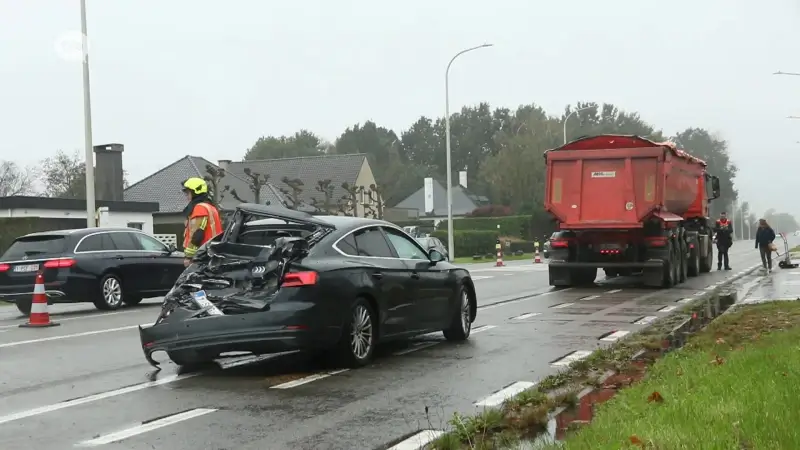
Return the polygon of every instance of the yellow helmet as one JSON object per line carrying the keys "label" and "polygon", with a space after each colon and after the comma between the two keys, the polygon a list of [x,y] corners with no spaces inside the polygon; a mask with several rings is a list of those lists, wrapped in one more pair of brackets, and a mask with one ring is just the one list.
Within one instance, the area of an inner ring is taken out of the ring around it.
{"label": "yellow helmet", "polygon": [[205,180],[201,178],[197,177],[192,177],[184,181],[182,185],[182,190],[190,192],[197,195],[208,193],[208,186]]}

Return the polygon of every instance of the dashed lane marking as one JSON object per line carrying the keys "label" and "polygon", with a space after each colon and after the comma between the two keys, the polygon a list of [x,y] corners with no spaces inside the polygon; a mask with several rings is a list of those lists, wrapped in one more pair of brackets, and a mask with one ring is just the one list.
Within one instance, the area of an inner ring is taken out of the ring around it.
{"label": "dashed lane marking", "polygon": [[340,369],[342,370],[331,371],[312,375],[308,376],[295,380],[283,383],[269,387],[272,389],[290,389],[316,381],[335,375],[346,372],[350,369]]}
{"label": "dashed lane marking", "polygon": [[600,339],[601,341],[610,342],[614,342],[629,334],[630,332],[631,331],[622,330],[618,330],[620,331],[615,331]]}
{"label": "dashed lane marking", "polygon": [[495,277],[493,276],[471,276],[472,280],[475,281],[485,279],[489,279]]}
{"label": "dashed lane marking", "polygon": [[[109,316],[134,312],[142,311],[142,308],[129,310],[85,315],[69,317],[60,317],[60,314],[50,314],[52,320],[59,322],[71,321],[78,320],[98,318],[103,318]],[[4,325],[0,326],[0,329],[14,328],[18,328],[20,324],[15,324],[13,325]]]}
{"label": "dashed lane marking", "polygon": [[622,289],[615,289],[605,292],[608,294],[613,294],[618,293],[622,291]]}
{"label": "dashed lane marking", "polygon": [[561,367],[568,366],[572,363],[576,361],[582,360],[592,354],[592,351],[584,350],[578,350],[580,351],[575,351],[551,363],[551,366],[557,367]]}
{"label": "dashed lane marking", "polygon": [[569,307],[575,304],[573,303],[563,303],[561,304],[555,305],[550,308],[553,309],[561,309]]}
{"label": "dashed lane marking", "polygon": [[[412,343],[410,347],[393,353],[394,356],[401,356],[438,345],[444,342],[444,340],[438,340],[434,341],[421,341]],[[484,325],[473,328],[470,335],[489,330],[496,327],[493,325]],[[429,333],[419,337],[433,337],[439,334],[439,332],[433,332],[435,333]]]}
{"label": "dashed lane marking", "polygon": [[391,447],[387,450],[418,450],[422,449],[445,433],[445,431],[428,429],[429,430],[423,430],[419,432]]}
{"label": "dashed lane marking", "polygon": [[471,334],[475,334],[495,328],[497,327],[493,325],[482,325],[471,330]]}
{"label": "dashed lane marking", "polygon": [[534,386],[536,383],[524,381],[518,381],[492,394],[485,398],[474,403],[475,407],[490,407],[499,406],[508,399]]}
{"label": "dashed lane marking", "polygon": [[583,297],[578,300],[582,301],[587,301],[596,299],[600,297],[600,295],[592,295],[584,297]]}
{"label": "dashed lane marking", "polygon": [[511,320],[523,320],[540,315],[541,315],[541,313],[535,312],[531,313],[527,313],[514,317],[511,318]]}
{"label": "dashed lane marking", "polygon": [[667,313],[665,312],[670,312],[676,309],[678,307],[674,306],[666,306],[658,310],[658,312]]}
{"label": "dashed lane marking", "polygon": [[92,447],[104,445],[120,441],[174,424],[215,412],[218,409],[197,408],[141,424],[127,429],[101,436],[77,444],[77,446],[86,447]]}
{"label": "dashed lane marking", "polygon": [[188,374],[168,376],[159,380],[134,385],[111,391],[104,392],[40,407],[3,416],[0,416],[0,425],[11,422],[47,413],[102,400],[170,383],[193,377],[200,375],[200,373],[190,373]]}
{"label": "dashed lane marking", "polygon": [[646,316],[641,318],[634,322],[634,324],[639,325],[647,325],[653,322],[659,318],[656,316]]}

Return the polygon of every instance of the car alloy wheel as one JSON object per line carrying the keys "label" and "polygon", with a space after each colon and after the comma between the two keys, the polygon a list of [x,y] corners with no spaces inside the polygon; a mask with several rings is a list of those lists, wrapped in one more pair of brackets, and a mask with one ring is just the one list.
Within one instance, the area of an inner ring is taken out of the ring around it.
{"label": "car alloy wheel", "polygon": [[463,332],[468,335],[471,329],[471,322],[470,318],[471,314],[471,309],[468,295],[466,290],[462,290],[461,295],[461,324]]}
{"label": "car alloy wheel", "polygon": [[104,282],[102,288],[103,299],[108,306],[113,308],[119,306],[122,302],[122,291],[120,281],[113,277],[108,277]]}
{"label": "car alloy wheel", "polygon": [[351,336],[351,350],[354,356],[360,360],[367,358],[371,351],[373,343],[373,327],[371,315],[368,309],[363,305],[357,305],[353,313]]}

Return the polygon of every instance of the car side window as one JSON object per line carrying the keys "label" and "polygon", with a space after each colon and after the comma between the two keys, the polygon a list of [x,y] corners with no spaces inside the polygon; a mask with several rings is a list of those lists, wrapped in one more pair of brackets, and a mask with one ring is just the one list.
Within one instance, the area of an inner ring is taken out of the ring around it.
{"label": "car side window", "polygon": [[154,238],[142,233],[132,233],[137,240],[140,245],[145,251],[162,252],[167,252],[167,247],[163,243]]}
{"label": "car side window", "polygon": [[419,260],[428,259],[427,255],[419,246],[396,230],[388,227],[384,229],[389,240],[400,258]]}
{"label": "car side window", "polygon": [[118,250],[123,251],[134,251],[143,249],[140,246],[140,245],[133,235],[135,233],[121,232],[108,233],[109,234],[114,244]]}
{"label": "car side window", "polygon": [[359,256],[380,257],[394,257],[388,243],[380,229],[376,227],[371,227],[360,230],[354,234],[354,237]]}
{"label": "car side window", "polygon": [[337,243],[337,247],[344,253],[348,255],[354,256],[358,256],[358,250],[355,238],[353,234],[348,234]]}
{"label": "car side window", "polygon": [[108,233],[102,233],[88,236],[81,241],[75,251],[78,252],[91,252],[102,251],[115,250],[116,248]]}

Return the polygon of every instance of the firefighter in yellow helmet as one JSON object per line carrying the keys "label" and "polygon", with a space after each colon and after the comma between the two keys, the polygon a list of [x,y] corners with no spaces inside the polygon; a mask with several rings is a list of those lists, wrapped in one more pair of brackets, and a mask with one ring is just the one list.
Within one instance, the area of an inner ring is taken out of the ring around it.
{"label": "firefighter in yellow helmet", "polygon": [[185,180],[182,184],[182,190],[186,196],[188,203],[184,211],[186,218],[183,244],[185,257],[184,266],[188,268],[199,247],[223,231],[219,210],[210,199],[207,182],[198,176]]}

